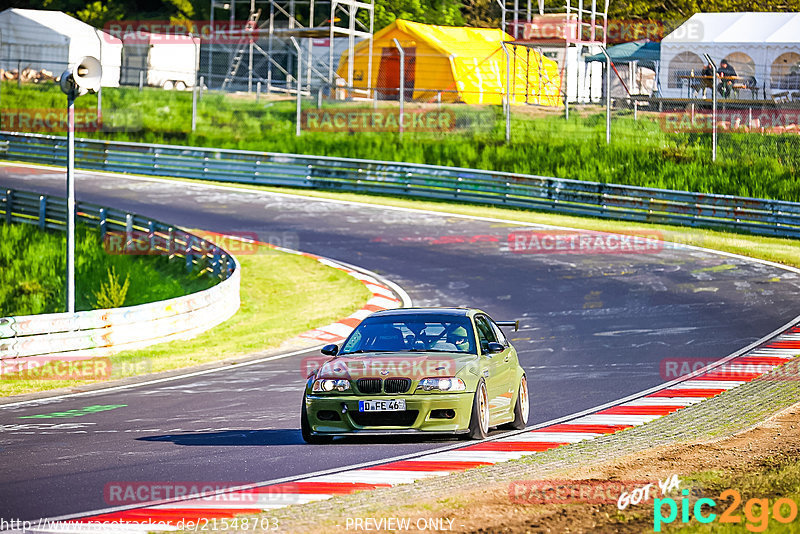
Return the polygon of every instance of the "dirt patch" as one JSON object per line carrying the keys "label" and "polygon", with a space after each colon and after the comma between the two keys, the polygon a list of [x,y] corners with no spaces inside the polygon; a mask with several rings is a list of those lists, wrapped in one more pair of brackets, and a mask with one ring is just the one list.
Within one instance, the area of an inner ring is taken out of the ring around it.
{"label": "dirt patch", "polygon": [[[383,522],[384,528],[373,529],[382,532],[429,532],[436,530],[464,533],[504,533],[653,532],[653,497],[662,497],[657,482],[667,483],[674,474],[683,481],[679,489],[687,489],[685,478],[694,473],[714,471],[723,479],[729,476],[753,476],[774,465],[777,457],[785,463],[796,463],[800,457],[800,404],[795,404],[755,427],[727,438],[662,446],[606,462],[600,461],[553,474],[547,480],[557,480],[559,484],[574,488],[606,488],[608,498],[598,499],[563,498],[556,502],[545,499],[529,499],[533,493],[519,492],[514,497],[515,488],[532,481],[495,483],[476,490],[454,493],[445,498],[418,501],[412,505],[385,508],[370,517],[372,521],[409,519],[408,527],[391,528],[391,523]],[[624,483],[629,490],[649,482],[653,484],[649,501],[619,511],[616,500]],[[337,532],[366,531],[352,522],[359,518],[350,517],[326,525],[326,530]],[[681,498],[678,489],[669,493],[677,502]],[[694,482],[692,492],[702,491]],[[430,528],[441,523],[441,529]]]}
{"label": "dirt patch", "polygon": [[[713,471],[730,474],[761,471],[767,459],[789,455],[796,461],[800,458],[800,404],[796,404],[755,428],[721,440],[664,446],[609,462],[602,462],[567,471],[552,478],[600,483],[611,481],[665,481],[673,475],[680,477],[699,472]],[[482,533],[574,532],[640,532],[652,529],[652,506],[631,507],[623,512],[618,511],[616,504],[514,504],[509,493],[509,484],[505,484],[484,490],[463,495],[461,500],[464,505],[457,508],[438,510],[436,514],[454,518],[455,532]]]}

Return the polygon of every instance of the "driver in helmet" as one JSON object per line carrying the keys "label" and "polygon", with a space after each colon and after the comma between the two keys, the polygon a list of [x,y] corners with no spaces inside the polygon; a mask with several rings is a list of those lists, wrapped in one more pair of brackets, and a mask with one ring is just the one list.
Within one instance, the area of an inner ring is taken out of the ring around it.
{"label": "driver in helmet", "polygon": [[457,326],[449,332],[447,339],[448,342],[453,344],[458,352],[469,352],[469,342],[467,329],[462,326]]}

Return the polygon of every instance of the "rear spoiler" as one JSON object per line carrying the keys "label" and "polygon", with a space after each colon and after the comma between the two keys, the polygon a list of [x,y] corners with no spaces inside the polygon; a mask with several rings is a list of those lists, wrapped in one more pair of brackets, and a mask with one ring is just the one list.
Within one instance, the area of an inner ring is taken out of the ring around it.
{"label": "rear spoiler", "polygon": [[496,324],[501,327],[514,327],[515,332],[519,330],[519,320],[515,320],[517,321],[496,321]]}

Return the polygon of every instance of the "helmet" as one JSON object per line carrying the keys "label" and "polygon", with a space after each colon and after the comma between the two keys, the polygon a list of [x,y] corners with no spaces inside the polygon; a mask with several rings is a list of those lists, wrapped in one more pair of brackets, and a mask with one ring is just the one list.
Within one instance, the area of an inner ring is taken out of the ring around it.
{"label": "helmet", "polygon": [[468,334],[466,328],[459,326],[450,332],[450,337],[453,343],[458,344],[466,343],[468,340]]}

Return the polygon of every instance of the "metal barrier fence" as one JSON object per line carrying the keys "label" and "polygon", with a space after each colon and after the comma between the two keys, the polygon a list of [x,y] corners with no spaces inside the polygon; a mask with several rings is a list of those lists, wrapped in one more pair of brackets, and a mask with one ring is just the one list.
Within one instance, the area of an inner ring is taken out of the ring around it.
{"label": "metal barrier fence", "polygon": [[[134,306],[69,313],[43,314],[0,318],[0,363],[13,358],[14,365],[44,357],[77,359],[97,357],[177,339],[188,339],[229,319],[239,308],[240,271],[235,258],[214,244],[175,227],[122,211],[83,202],[78,202],[76,208],[78,220],[85,224],[97,227],[103,236],[111,232],[124,238],[124,246],[129,249],[145,246],[152,253],[165,254],[173,258],[182,258],[189,270],[199,269],[220,278],[221,282],[206,290],[173,299]],[[6,223],[37,224],[40,229],[65,230],[66,200],[17,190],[5,190],[0,195],[0,213]]]}
{"label": "metal barrier fence", "polygon": [[[705,194],[452,167],[408,163],[247,151],[78,139],[76,143],[76,168],[245,183],[398,195],[524,208],[561,213],[652,223],[685,225],[695,227],[732,229],[762,235],[800,238],[800,203],[721,195]],[[66,137],[0,132],[0,141],[7,143],[0,154],[1,159],[61,165],[66,157]]]}

